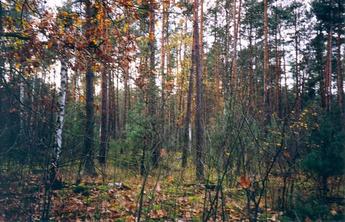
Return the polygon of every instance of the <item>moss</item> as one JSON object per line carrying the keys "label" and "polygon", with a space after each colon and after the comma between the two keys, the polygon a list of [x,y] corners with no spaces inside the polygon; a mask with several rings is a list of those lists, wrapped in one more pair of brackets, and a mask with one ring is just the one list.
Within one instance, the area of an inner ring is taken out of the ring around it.
{"label": "moss", "polygon": [[76,193],[81,194],[86,196],[90,195],[91,186],[90,188],[89,186],[82,184],[80,184],[78,185],[73,188],[73,192]]}

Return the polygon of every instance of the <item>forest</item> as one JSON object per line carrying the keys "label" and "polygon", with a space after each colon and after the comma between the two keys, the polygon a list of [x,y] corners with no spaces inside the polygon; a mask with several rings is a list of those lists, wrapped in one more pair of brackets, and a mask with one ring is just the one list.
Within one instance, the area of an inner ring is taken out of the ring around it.
{"label": "forest", "polygon": [[344,87],[345,65],[345,0],[0,0],[0,221],[112,221],[116,222],[167,221],[185,222],[228,221],[292,221],[301,222],[324,221],[345,221],[345,120]]}

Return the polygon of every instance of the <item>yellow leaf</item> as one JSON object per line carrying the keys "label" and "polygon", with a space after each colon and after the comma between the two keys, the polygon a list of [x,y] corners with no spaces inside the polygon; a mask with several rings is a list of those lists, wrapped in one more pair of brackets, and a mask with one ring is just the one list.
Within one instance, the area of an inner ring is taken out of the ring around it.
{"label": "yellow leaf", "polygon": [[126,22],[123,28],[123,32],[128,32],[129,26],[128,22],[127,24]]}
{"label": "yellow leaf", "polygon": [[15,9],[18,13],[19,11],[20,13],[22,6],[18,1],[15,5]]}

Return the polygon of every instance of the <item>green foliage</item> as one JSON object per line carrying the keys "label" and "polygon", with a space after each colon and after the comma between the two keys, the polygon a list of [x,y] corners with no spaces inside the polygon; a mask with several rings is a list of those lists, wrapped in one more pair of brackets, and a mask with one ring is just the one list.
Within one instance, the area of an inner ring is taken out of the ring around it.
{"label": "green foliage", "polygon": [[143,139],[145,139],[145,136],[148,129],[147,127],[149,123],[147,118],[145,118],[142,112],[144,108],[143,103],[138,102],[135,107],[129,114],[129,122],[126,126],[126,132],[128,145],[133,148],[143,148]]}
{"label": "green foliage", "polygon": [[[49,154],[46,153],[50,150],[55,120],[53,121],[55,117],[51,107],[52,103],[51,99],[43,95],[50,94],[54,95],[55,92],[50,89],[50,85],[45,83],[41,78],[27,78],[24,88],[25,94],[21,105],[19,101],[19,88],[20,78],[13,78],[6,83],[5,87],[0,87],[0,159],[4,158],[4,160],[0,160],[4,163],[7,161],[15,163],[26,164],[31,164],[35,166],[44,164]],[[36,104],[36,108],[34,110],[32,104]]]}
{"label": "green foliage", "polygon": [[[127,124],[125,127],[125,132],[126,138],[114,141],[110,140],[110,158],[115,155],[116,159],[115,163],[117,167],[121,167],[127,169],[139,169],[139,165],[141,167],[142,162],[143,158],[146,166],[147,166],[150,155],[148,151],[150,139],[153,133],[149,118],[144,115],[144,104],[141,102],[139,102],[134,105],[133,109],[129,112],[129,116]],[[142,156],[145,155],[145,157]]]}
{"label": "green foliage", "polygon": [[334,110],[323,115],[317,120],[319,127],[312,132],[309,139],[310,144],[309,145],[310,149],[308,153],[302,162],[302,168],[307,172],[312,173],[318,177],[322,177],[339,176],[344,175],[345,171],[344,162],[345,164],[345,132],[342,125],[343,120],[340,111]]}
{"label": "green foliage", "polygon": [[309,218],[313,220],[322,219],[331,219],[329,213],[329,209],[326,203],[325,203],[314,196],[312,196],[306,199],[298,198],[296,202],[295,212],[295,216],[296,216],[300,219],[305,220],[303,219]]}
{"label": "green foliage", "polygon": [[88,196],[90,193],[91,188],[88,186],[86,185],[80,184],[78,185],[73,188],[73,192],[82,194],[83,195]]}

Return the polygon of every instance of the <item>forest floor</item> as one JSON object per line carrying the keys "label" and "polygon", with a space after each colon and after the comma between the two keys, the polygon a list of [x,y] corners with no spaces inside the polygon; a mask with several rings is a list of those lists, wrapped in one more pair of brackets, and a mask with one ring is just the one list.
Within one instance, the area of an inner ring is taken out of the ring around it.
{"label": "forest floor", "polygon": [[[101,177],[93,178],[83,178],[82,182],[77,185],[65,179],[65,184],[63,188],[53,191],[50,215],[51,221],[134,221],[138,207],[140,190],[143,184],[143,178],[133,174],[116,178],[119,180],[109,179],[105,179]],[[189,183],[189,180],[181,180],[187,176],[179,175],[165,175],[161,173],[154,176],[149,176],[145,188],[145,192],[142,213],[142,221],[201,221],[203,209],[204,209],[205,189],[204,185]],[[42,182],[42,178],[34,174],[30,174],[21,178],[15,175],[1,176],[0,185],[0,221],[34,221],[39,219],[41,213],[43,196],[44,195]],[[223,207],[223,213],[220,205],[218,210],[217,221],[223,221],[221,216],[226,215],[226,221],[246,221],[245,198],[243,189],[224,190],[225,205]],[[268,221],[278,221],[279,213],[267,209],[267,212],[261,215],[261,219]],[[214,221],[214,219],[210,219],[207,221]]]}

